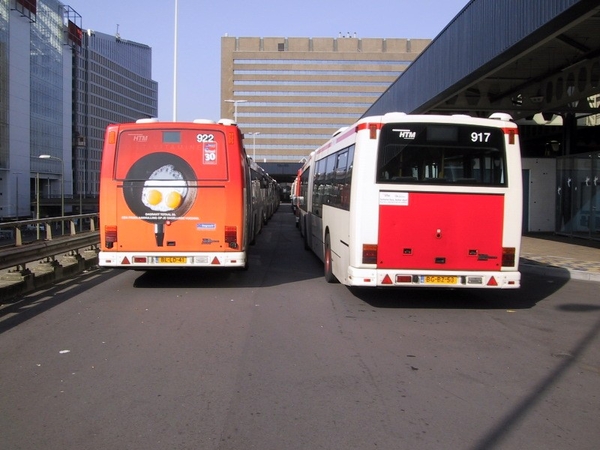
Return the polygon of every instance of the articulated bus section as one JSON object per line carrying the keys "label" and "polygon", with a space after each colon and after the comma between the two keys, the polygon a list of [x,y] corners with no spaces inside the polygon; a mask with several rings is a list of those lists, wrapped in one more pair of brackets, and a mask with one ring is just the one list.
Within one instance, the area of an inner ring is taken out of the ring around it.
{"label": "articulated bus section", "polygon": [[101,266],[126,268],[188,267],[247,267],[247,250],[273,208],[266,205],[270,198],[268,194],[270,183],[266,174],[256,174],[256,168],[252,171],[243,144],[243,135],[232,121],[211,122],[203,121],[184,123],[159,122],[154,119],[144,119],[135,123],[110,125],[106,131],[101,172],[100,201],[101,233],[101,248],[99,259]]}
{"label": "articulated bus section", "polygon": [[414,116],[396,113],[364,118],[351,127],[334,135],[331,140],[312,153],[297,176],[298,196],[296,201],[299,227],[306,248],[311,250],[323,261],[326,280],[353,286],[394,287],[517,288],[521,285],[518,267],[521,234],[522,190],[518,129],[507,114],[498,114],[486,119],[463,116]]}

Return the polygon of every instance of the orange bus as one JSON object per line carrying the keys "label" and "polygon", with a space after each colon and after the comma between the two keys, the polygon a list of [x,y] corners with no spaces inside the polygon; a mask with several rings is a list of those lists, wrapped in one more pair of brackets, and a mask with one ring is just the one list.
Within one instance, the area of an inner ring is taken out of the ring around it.
{"label": "orange bus", "polygon": [[249,163],[243,144],[243,135],[233,121],[160,122],[156,119],[142,119],[134,123],[116,124],[107,126],[102,158],[100,187],[101,247],[99,255],[99,266],[141,269],[172,267],[247,267],[247,247],[254,240],[255,230],[252,221],[252,193]]}

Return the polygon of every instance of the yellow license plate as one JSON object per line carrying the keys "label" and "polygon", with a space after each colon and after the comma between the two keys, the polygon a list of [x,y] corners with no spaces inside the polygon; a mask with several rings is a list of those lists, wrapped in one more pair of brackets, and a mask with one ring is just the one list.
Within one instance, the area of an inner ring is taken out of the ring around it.
{"label": "yellow license plate", "polygon": [[458,278],[457,276],[425,276],[425,284],[457,284]]}
{"label": "yellow license plate", "polygon": [[162,264],[186,264],[187,262],[187,257],[159,257],[159,263]]}

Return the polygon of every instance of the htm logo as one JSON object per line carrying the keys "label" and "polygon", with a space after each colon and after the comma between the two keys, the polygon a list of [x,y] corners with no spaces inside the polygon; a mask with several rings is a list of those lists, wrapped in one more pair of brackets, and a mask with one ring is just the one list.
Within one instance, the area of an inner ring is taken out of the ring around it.
{"label": "htm logo", "polygon": [[398,137],[401,139],[406,139],[410,140],[415,139],[416,135],[416,132],[414,132],[409,129],[393,129],[394,132],[398,132],[399,133]]}

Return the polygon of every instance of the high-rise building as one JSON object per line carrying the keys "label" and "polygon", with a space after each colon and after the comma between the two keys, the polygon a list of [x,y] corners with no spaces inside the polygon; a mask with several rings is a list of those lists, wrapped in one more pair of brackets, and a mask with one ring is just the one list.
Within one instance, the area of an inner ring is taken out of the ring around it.
{"label": "high-rise building", "polygon": [[[130,121],[157,114],[157,83],[151,80],[151,50],[148,46],[97,33],[82,31],[82,18],[78,13],[58,0],[0,0],[0,220],[31,217],[39,195],[42,215],[57,216],[63,207],[66,213],[79,211],[86,198],[97,196],[100,158],[104,129],[109,122]],[[91,201],[89,211],[97,211],[96,200]]]}
{"label": "high-rise building", "polygon": [[327,140],[338,129],[349,125],[359,118],[425,48],[430,43],[430,39],[400,39],[362,38],[347,35],[336,38],[223,37],[221,41],[221,116],[236,120],[247,138],[246,145],[248,153],[259,162],[297,162]]}
{"label": "high-rise building", "polygon": [[[31,216],[32,185],[37,173],[45,183],[44,195],[59,198],[70,194],[71,90],[70,72],[71,62],[71,49],[66,44],[64,16],[61,12],[63,5],[56,0],[31,1],[27,0],[0,0],[0,133],[0,219]],[[38,159],[41,154],[52,158]],[[60,200],[56,204],[60,209]]]}
{"label": "high-rise building", "polygon": [[[73,86],[74,104],[73,127],[74,131],[73,148],[74,193],[76,198],[81,194],[84,199],[89,198],[95,199],[99,191],[99,181],[100,165],[104,133],[107,125],[111,123],[131,122],[141,118],[158,116],[158,83],[151,79],[151,68],[152,54],[150,46],[122,39],[117,35],[110,35],[86,29],[82,34],[82,43],[75,53]],[[97,204],[92,200],[91,205]]]}
{"label": "high-rise building", "polygon": [[8,2],[5,0],[0,0],[0,172],[0,211],[0,217],[3,210],[6,211],[8,207],[4,194],[8,181],[6,176],[9,162],[8,129],[8,83],[9,75],[8,71],[9,63],[8,45],[9,41],[9,13]]}

